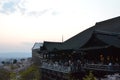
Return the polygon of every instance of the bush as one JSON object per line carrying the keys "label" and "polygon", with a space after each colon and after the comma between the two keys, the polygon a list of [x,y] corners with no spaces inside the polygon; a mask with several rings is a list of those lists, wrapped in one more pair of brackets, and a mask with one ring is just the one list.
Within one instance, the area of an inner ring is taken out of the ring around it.
{"label": "bush", "polygon": [[19,80],[15,77],[17,76],[16,73],[12,72],[10,74],[10,80]]}
{"label": "bush", "polygon": [[20,76],[20,80],[40,80],[40,75],[39,68],[37,66],[33,65],[29,67],[29,68],[22,72],[20,74],[21,78]]}
{"label": "bush", "polygon": [[91,73],[93,72],[89,72],[89,74],[84,77],[83,80],[96,80],[96,77]]}
{"label": "bush", "polygon": [[4,69],[0,69],[0,80],[10,80],[10,72],[8,72],[8,71]]}

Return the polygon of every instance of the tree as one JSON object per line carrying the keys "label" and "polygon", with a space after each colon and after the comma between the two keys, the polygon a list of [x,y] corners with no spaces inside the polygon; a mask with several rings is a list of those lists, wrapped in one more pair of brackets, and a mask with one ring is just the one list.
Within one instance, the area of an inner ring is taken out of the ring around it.
{"label": "tree", "polygon": [[39,68],[37,66],[33,65],[31,66],[27,69],[24,71],[20,73],[21,79],[19,80],[40,80],[40,75]]}
{"label": "tree", "polygon": [[16,64],[17,62],[17,60],[15,58],[13,61],[13,64]]}
{"label": "tree", "polygon": [[96,80],[96,77],[91,73],[93,72],[89,72],[89,74],[84,77],[83,80]]}
{"label": "tree", "polygon": [[16,73],[12,72],[10,74],[10,80],[17,80],[16,75],[17,77]]}
{"label": "tree", "polygon": [[5,64],[5,61],[0,62],[3,64]]}
{"label": "tree", "polygon": [[10,72],[4,69],[0,69],[0,80],[10,80]]}

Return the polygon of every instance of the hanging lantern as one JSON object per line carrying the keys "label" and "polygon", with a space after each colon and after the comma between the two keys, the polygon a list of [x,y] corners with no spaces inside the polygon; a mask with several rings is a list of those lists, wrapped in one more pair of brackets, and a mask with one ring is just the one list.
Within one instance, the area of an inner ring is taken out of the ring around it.
{"label": "hanging lantern", "polygon": [[104,61],[104,57],[101,53],[100,57],[100,61],[104,62],[102,61]]}
{"label": "hanging lantern", "polygon": [[101,61],[104,61],[104,57],[101,57]]}
{"label": "hanging lantern", "polygon": [[104,57],[102,56],[104,55],[100,55],[100,58]]}
{"label": "hanging lantern", "polygon": [[118,58],[116,58],[116,61],[118,61]]}
{"label": "hanging lantern", "polygon": [[109,61],[110,60],[110,56],[107,56],[107,60]]}

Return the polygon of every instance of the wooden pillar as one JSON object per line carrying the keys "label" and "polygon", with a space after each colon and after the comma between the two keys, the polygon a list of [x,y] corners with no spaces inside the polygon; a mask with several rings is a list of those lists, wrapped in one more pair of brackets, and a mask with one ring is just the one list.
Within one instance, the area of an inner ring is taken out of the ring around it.
{"label": "wooden pillar", "polygon": [[44,58],[44,52],[42,55],[44,60],[45,56]]}

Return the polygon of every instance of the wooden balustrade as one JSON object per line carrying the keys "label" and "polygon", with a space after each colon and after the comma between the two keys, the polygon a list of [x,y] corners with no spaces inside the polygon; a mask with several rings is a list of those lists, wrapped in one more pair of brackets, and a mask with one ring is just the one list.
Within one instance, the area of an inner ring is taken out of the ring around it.
{"label": "wooden balustrade", "polygon": [[120,72],[120,66],[112,65],[113,66],[99,64],[86,64],[86,66],[85,64],[83,68],[85,69],[98,70],[105,71],[109,71]]}
{"label": "wooden balustrade", "polygon": [[48,63],[44,62],[43,64],[42,62],[41,68],[46,69],[47,69],[60,72],[67,73],[72,72],[76,72],[80,71],[81,67],[82,66],[69,65],[69,66],[54,64],[56,63],[52,64]]}
{"label": "wooden balustrade", "polygon": [[120,66],[118,66],[112,65],[112,66],[100,64],[86,64],[83,66],[71,66],[59,65],[54,63],[54,64],[47,63],[43,63],[41,67],[42,68],[51,70],[65,73],[73,72],[77,72],[82,70],[81,69],[96,70],[101,71],[109,71],[116,72],[120,72]]}
{"label": "wooden balustrade", "polygon": [[42,68],[51,70],[60,72],[69,73],[70,71],[70,66],[65,66],[56,64],[44,63],[43,63],[41,67]]}

